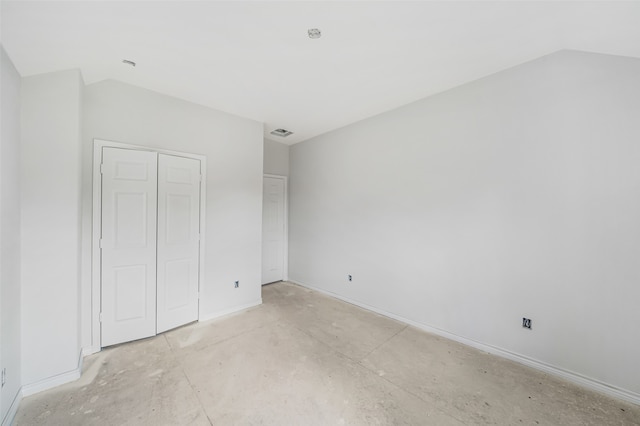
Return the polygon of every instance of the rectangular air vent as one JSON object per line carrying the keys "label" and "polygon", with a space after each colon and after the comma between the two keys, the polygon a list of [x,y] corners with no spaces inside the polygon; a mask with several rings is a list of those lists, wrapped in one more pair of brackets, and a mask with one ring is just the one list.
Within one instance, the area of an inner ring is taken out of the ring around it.
{"label": "rectangular air vent", "polygon": [[280,128],[270,132],[270,134],[275,135],[281,137],[286,137],[294,133],[285,129]]}

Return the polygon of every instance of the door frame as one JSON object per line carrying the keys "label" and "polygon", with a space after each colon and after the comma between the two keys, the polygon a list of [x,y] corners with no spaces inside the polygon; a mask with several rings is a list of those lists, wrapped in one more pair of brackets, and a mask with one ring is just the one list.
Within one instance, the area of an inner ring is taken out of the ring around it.
{"label": "door frame", "polygon": [[283,281],[288,281],[288,258],[289,254],[288,245],[288,176],[269,174],[263,174],[263,180],[265,177],[279,179],[283,180],[284,186],[284,229],[283,260]]}
{"label": "door frame", "polygon": [[[90,353],[101,352],[101,329],[100,322],[101,300],[101,255],[100,242],[102,211],[102,183],[100,165],[102,161],[102,147],[108,147],[153,152],[181,157],[196,159],[200,161],[201,168],[200,211],[199,271],[198,294],[200,296],[205,274],[204,264],[206,225],[205,215],[206,205],[206,157],[201,155],[117,142],[98,139],[93,139],[93,179],[92,186],[93,190],[92,215],[91,275],[91,349]],[[198,297],[198,322],[200,319],[200,297]]]}

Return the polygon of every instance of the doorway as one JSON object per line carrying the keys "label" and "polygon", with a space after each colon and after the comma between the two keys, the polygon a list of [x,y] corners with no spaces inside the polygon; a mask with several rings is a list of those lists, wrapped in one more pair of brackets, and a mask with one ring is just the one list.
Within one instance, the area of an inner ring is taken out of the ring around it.
{"label": "doorway", "polygon": [[287,177],[275,175],[264,175],[263,182],[263,215],[262,238],[262,285],[287,279],[288,259],[287,188]]}

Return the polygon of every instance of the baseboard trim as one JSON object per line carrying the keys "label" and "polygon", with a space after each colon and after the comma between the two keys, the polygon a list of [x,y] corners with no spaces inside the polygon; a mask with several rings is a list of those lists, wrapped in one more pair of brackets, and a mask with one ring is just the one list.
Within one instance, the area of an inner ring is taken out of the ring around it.
{"label": "baseboard trim", "polygon": [[[262,297],[256,301],[246,304],[231,308],[211,314],[207,314],[203,315],[198,318],[198,322],[204,322],[216,319],[242,311],[258,305],[262,304]],[[100,352],[103,348],[94,346],[89,346],[84,348],[83,347],[81,356],[82,358],[89,355]]]}
{"label": "baseboard trim", "polygon": [[23,396],[22,388],[19,388],[3,420],[2,421],[1,426],[11,426],[13,423]]}
{"label": "baseboard trim", "polygon": [[611,385],[566,369],[560,368],[532,358],[500,348],[457,335],[430,325],[417,322],[381,309],[357,301],[326,290],[294,280],[289,279],[288,281],[301,286],[379,314],[399,321],[425,331],[475,348],[522,364],[567,380],[595,391],[627,401],[640,406],[640,394]]}
{"label": "baseboard trim", "polygon": [[101,347],[91,346],[89,346],[82,349],[82,358],[97,353],[101,351]]}
{"label": "baseboard trim", "polygon": [[79,353],[77,367],[74,369],[30,384],[22,386],[22,396],[27,397],[40,392],[74,381],[80,378],[82,372],[83,358],[83,353],[82,349]]}
{"label": "baseboard trim", "polygon": [[212,314],[207,314],[199,317],[199,322],[204,322],[216,319],[248,309],[262,304],[262,297],[256,301],[246,304],[238,306],[217,312]]}

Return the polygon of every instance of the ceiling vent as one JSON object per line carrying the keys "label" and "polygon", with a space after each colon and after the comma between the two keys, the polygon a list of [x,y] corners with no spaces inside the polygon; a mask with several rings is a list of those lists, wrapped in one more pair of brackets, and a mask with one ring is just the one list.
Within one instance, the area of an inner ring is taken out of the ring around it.
{"label": "ceiling vent", "polygon": [[280,128],[270,132],[270,134],[281,137],[286,137],[294,133],[285,129]]}

